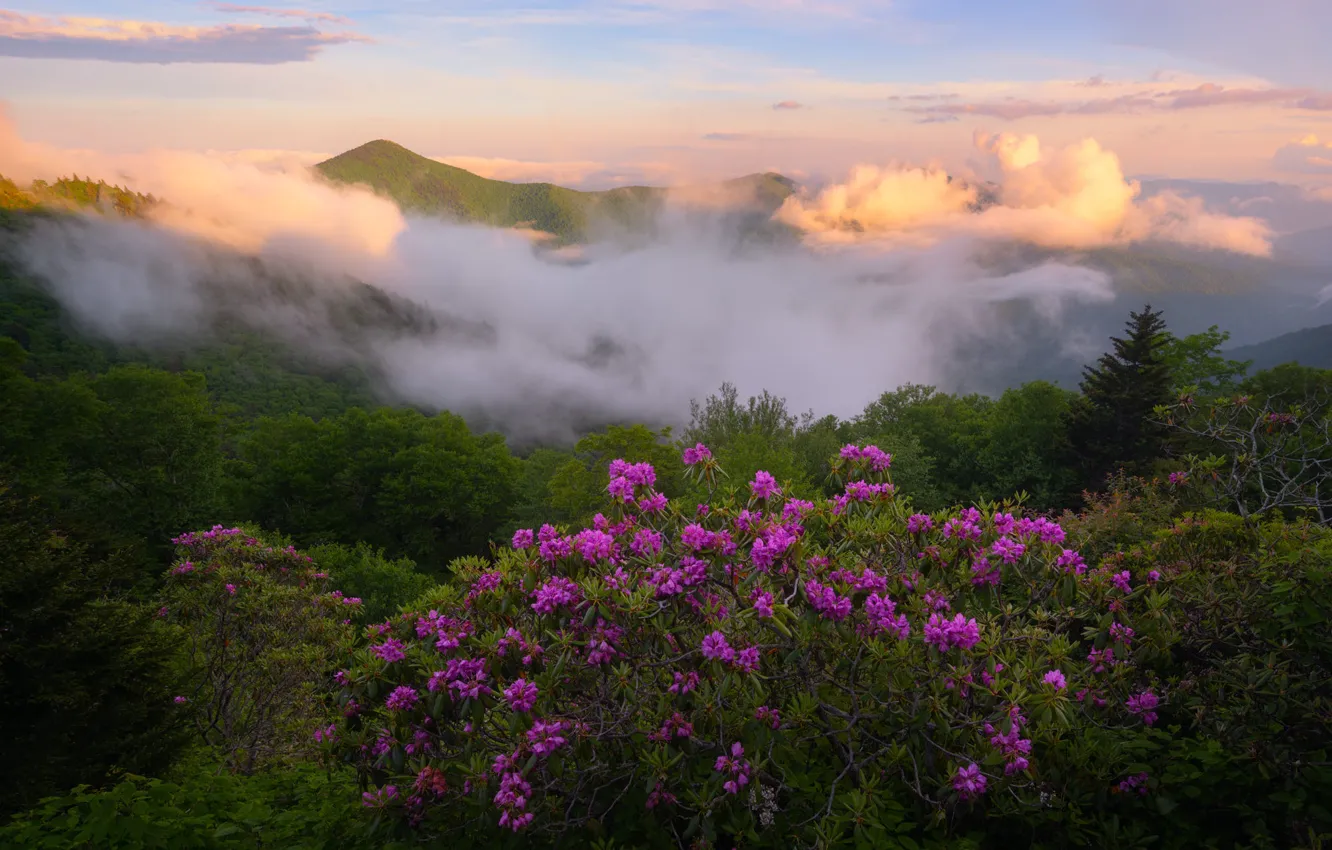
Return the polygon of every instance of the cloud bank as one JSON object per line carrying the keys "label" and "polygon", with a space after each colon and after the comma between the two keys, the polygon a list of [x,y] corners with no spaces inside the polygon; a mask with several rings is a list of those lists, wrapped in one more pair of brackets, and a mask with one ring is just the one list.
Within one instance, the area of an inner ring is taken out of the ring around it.
{"label": "cloud bank", "polygon": [[[41,221],[16,248],[25,265],[47,283],[79,323],[97,333],[142,343],[165,338],[204,340],[215,317],[230,314],[331,357],[361,361],[381,377],[384,398],[450,409],[498,426],[519,441],[572,438],[579,428],[616,419],[678,424],[689,404],[729,379],[747,393],[766,388],[787,396],[795,407],[851,416],[881,392],[907,381],[949,383],[968,368],[957,358],[965,346],[1014,343],[1013,310],[1056,332],[1069,305],[1111,299],[1109,280],[1094,270],[1051,262],[1005,275],[986,271],[972,260],[970,237],[964,235],[916,248],[873,242],[812,250],[797,244],[746,251],[718,220],[667,216],[651,245],[591,245],[581,265],[553,263],[521,235],[402,216],[394,206],[363,192],[330,187],[301,172],[276,174],[249,163],[178,154],[96,159],[28,145],[11,133],[0,141],[0,171],[105,173],[172,201],[148,223],[93,217]],[[358,296],[357,280],[419,306],[420,316],[374,323],[349,336],[341,303]],[[905,191],[954,197],[932,177],[904,177]],[[898,213],[903,221],[930,211],[925,206]]]}
{"label": "cloud bank", "polygon": [[861,166],[843,183],[827,187],[816,195],[789,197],[777,215],[782,221],[836,243],[887,238],[921,244],[964,234],[979,237],[1027,241],[1051,247],[1089,247],[1147,241],[1167,241],[1198,248],[1219,249],[1260,256],[1271,255],[1271,232],[1260,219],[1209,213],[1201,200],[1166,191],[1140,200],[1140,185],[1125,178],[1117,156],[1090,139],[1060,149],[1043,148],[1036,136],[976,134],[974,142],[1000,172],[998,185],[985,188],[953,178],[941,168],[885,167]]}
{"label": "cloud bank", "polygon": [[[0,55],[21,58],[76,59],[150,64],[206,63],[275,64],[312,60],[325,46],[370,40],[353,32],[324,32],[311,25],[295,26],[224,25],[188,26],[143,21],[64,16],[49,18],[0,9]],[[229,11],[254,11],[257,7],[238,7]],[[315,15],[306,20],[329,20]]]}

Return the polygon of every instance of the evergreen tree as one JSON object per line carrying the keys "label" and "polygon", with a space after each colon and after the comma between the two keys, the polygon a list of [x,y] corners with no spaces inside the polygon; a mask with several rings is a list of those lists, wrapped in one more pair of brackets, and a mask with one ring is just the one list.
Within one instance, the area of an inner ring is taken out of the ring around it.
{"label": "evergreen tree", "polygon": [[1093,491],[1103,488],[1109,475],[1121,469],[1130,474],[1147,474],[1152,462],[1162,454],[1164,430],[1150,420],[1155,406],[1167,404],[1172,400],[1171,371],[1165,356],[1165,347],[1169,339],[1161,313],[1147,305],[1142,312],[1131,312],[1124,338],[1112,337],[1113,351],[1103,355],[1095,366],[1085,368],[1081,387],[1082,395],[1071,407],[1066,419],[1067,450],[1071,464],[1078,472],[1080,486]]}

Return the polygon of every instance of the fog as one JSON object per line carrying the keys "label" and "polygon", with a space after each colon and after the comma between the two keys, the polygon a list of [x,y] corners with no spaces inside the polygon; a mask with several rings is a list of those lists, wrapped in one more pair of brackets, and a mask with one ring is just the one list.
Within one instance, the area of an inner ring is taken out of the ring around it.
{"label": "fog", "polygon": [[[699,204],[697,188],[674,199],[649,243],[588,245],[582,262],[567,263],[521,233],[404,216],[393,203],[362,190],[331,186],[300,169],[280,172],[178,152],[112,159],[92,153],[54,151],[25,142],[11,130],[0,132],[0,173],[27,179],[77,172],[122,182],[167,200],[145,223],[91,215],[41,221],[14,246],[19,260],[46,284],[84,329],[120,341],[203,340],[219,314],[231,315],[326,357],[362,363],[378,375],[384,399],[451,410],[498,427],[518,441],[569,439],[589,423],[627,420],[679,425],[690,402],[731,381],[744,393],[772,390],[796,409],[851,416],[882,392],[909,381],[950,385],[969,368],[958,352],[991,351],[999,359],[1034,325],[1074,354],[1094,356],[1099,346],[1066,317],[1072,305],[1107,302],[1115,296],[1104,274],[1055,261],[1001,276],[986,272],[973,261],[981,242],[1041,234],[1044,243],[1094,244],[1146,237],[1264,251],[1265,230],[1249,219],[1211,215],[1198,204],[1154,217],[1097,147],[1044,156],[1035,142],[988,140],[1008,173],[995,206],[969,215],[957,210],[975,200],[973,191],[923,171],[886,183],[863,169],[845,185],[790,199],[777,218],[802,225],[807,238],[791,244],[746,244],[718,202]],[[420,306],[383,322],[368,320],[350,330],[338,305],[358,296],[358,280]],[[852,213],[859,223],[855,239],[827,240]]]}

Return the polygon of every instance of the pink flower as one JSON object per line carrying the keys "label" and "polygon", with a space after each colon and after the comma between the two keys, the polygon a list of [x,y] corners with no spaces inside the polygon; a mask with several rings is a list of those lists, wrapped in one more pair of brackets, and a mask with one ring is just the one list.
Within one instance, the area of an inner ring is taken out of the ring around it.
{"label": "pink flower", "polygon": [[386,708],[392,711],[408,711],[415,707],[419,699],[419,695],[415,689],[407,685],[402,685],[392,691],[386,701]]}
{"label": "pink flower", "polygon": [[1066,689],[1067,685],[1066,679],[1062,671],[1055,669],[1047,672],[1043,678],[1044,682],[1053,686],[1056,691],[1062,691]]}
{"label": "pink flower", "polygon": [[705,658],[730,662],[735,658],[735,652],[728,642],[725,636],[719,631],[714,631],[703,639],[701,647],[702,654]]}
{"label": "pink flower", "polygon": [[918,513],[909,517],[907,521],[907,529],[909,533],[919,533],[933,529],[933,521],[931,517],[922,513]]}
{"label": "pink flower", "polygon": [[755,588],[751,595],[750,600],[756,615],[760,618],[765,619],[772,618],[774,614],[772,594],[759,588]]}
{"label": "pink flower", "polygon": [[756,474],[754,479],[751,483],[751,490],[755,498],[766,499],[776,496],[780,496],[781,492],[773,476],[768,472],[760,470]]}
{"label": "pink flower", "polygon": [[711,452],[703,443],[696,443],[695,447],[685,449],[682,456],[683,463],[688,466],[692,466],[709,459],[713,456]]}
{"label": "pink flower", "polygon": [[225,588],[230,596],[234,596],[237,591],[236,585],[231,583],[226,583]]}
{"label": "pink flower", "polygon": [[1126,702],[1126,706],[1131,713],[1140,716],[1145,725],[1152,726],[1159,717],[1154,710],[1159,704],[1160,700],[1150,689],[1129,698]]}
{"label": "pink flower", "polygon": [[945,620],[937,614],[932,614],[924,629],[924,638],[926,643],[937,647],[943,653],[956,646],[968,650],[980,641],[979,628],[974,618],[969,620],[959,613],[951,620]]}
{"label": "pink flower", "polygon": [[977,764],[973,763],[966,767],[959,768],[953,779],[952,784],[962,800],[971,800],[985,793],[988,779],[981,772]]}
{"label": "pink flower", "polygon": [[502,692],[514,712],[530,712],[535,705],[538,695],[538,689],[536,685],[528,682],[520,677]]}
{"label": "pink flower", "polygon": [[534,533],[532,529],[519,529],[514,534],[512,540],[512,547],[516,550],[523,550],[531,547],[534,543]]}

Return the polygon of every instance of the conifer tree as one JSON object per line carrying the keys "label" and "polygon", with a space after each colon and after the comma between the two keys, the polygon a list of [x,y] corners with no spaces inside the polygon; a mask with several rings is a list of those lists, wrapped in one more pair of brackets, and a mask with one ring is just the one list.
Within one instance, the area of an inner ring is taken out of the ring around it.
{"label": "conifer tree", "polygon": [[1131,312],[1124,338],[1112,337],[1113,350],[1103,355],[1096,365],[1085,368],[1081,389],[1082,394],[1066,416],[1068,448],[1072,465],[1078,470],[1081,486],[1096,492],[1104,487],[1108,476],[1122,469],[1129,474],[1147,474],[1152,462],[1162,454],[1164,430],[1150,420],[1155,406],[1167,404],[1172,400],[1171,375],[1164,350],[1168,337],[1160,311],[1153,311],[1148,304],[1142,312]]}

